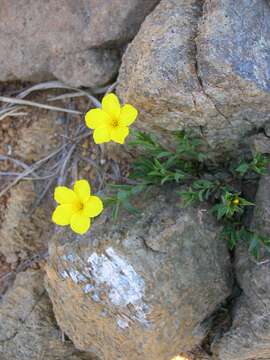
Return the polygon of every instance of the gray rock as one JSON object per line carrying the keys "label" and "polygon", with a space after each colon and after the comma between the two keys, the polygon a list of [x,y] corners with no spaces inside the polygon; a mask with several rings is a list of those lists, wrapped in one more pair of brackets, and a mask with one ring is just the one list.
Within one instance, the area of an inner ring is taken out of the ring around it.
{"label": "gray rock", "polygon": [[[270,258],[269,253],[264,253],[258,264],[248,256],[247,244],[241,244],[238,248],[236,254],[236,271],[238,282],[243,292],[236,304],[233,313],[233,323],[231,329],[218,342],[213,345],[213,350],[217,359],[224,360],[249,360],[270,359]],[[270,236],[270,195],[269,191],[270,181],[270,168],[269,173],[261,180],[256,201],[256,207],[252,226],[258,231],[266,236]]]}
{"label": "gray rock", "polygon": [[270,138],[264,134],[262,133],[260,133],[251,137],[251,148],[254,153],[270,154]]}
{"label": "gray rock", "polygon": [[180,209],[175,191],[167,189],[152,192],[141,207],[141,212],[139,218],[122,213],[121,222],[113,224],[108,213],[97,219],[90,233],[82,237],[76,237],[69,230],[60,232],[53,237],[47,269],[47,288],[58,324],[80,350],[91,351],[101,359],[137,360],[141,359],[154,360],[169,360],[180,352],[189,350],[201,342],[207,331],[209,322],[203,322],[229,294],[231,289],[230,262],[226,246],[219,238],[219,228],[205,207]]}
{"label": "gray rock", "polygon": [[264,130],[267,137],[270,137],[270,122],[267,122],[264,127]]}
{"label": "gray rock", "polygon": [[98,0],[65,1],[61,0],[54,1],[30,0],[14,1],[2,0],[0,12],[0,46],[2,54],[0,64],[0,81],[17,80],[25,80],[38,81],[45,80],[55,77],[73,86],[94,86],[106,83],[116,75],[120,62],[120,49],[134,37],[146,15],[152,10],[159,0]]}
{"label": "gray rock", "polygon": [[52,307],[43,284],[43,275],[42,271],[26,270],[28,271],[18,274],[14,284],[5,295],[0,304],[0,356],[1,360],[38,360],[42,359],[55,360],[95,360],[89,354],[85,354],[75,349],[70,341],[61,341],[61,333],[56,324],[52,311]]}
{"label": "gray rock", "polygon": [[118,93],[123,100],[136,106],[140,112],[138,127],[152,131],[161,137],[171,131],[190,128],[201,133],[214,150],[216,156],[229,152],[237,154],[237,149],[249,146],[249,135],[253,134],[269,120],[270,104],[270,40],[268,35],[270,31],[270,7],[264,0],[258,0],[251,2],[244,0],[207,0],[203,2],[192,0],[163,0],[146,19],[137,35],[128,48],[124,56],[119,77]]}
{"label": "gray rock", "polygon": [[222,147],[232,148],[233,150],[243,144],[249,144],[249,134],[257,131],[269,120],[270,80],[269,68],[270,64],[270,40],[268,35],[270,30],[270,6],[263,0],[256,0],[252,2],[244,0],[237,1],[231,0],[225,1],[221,0],[205,1],[203,15],[199,25],[199,34],[196,40],[198,52],[197,56],[198,62],[198,75],[202,82],[204,91],[213,102],[224,118],[224,126],[214,126],[210,125],[206,131],[206,136],[210,137]]}

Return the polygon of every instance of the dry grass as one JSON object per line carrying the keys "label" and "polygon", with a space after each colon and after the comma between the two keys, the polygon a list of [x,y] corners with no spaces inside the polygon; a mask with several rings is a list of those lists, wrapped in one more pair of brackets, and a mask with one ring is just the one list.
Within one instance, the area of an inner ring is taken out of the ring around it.
{"label": "dry grass", "polygon": [[[13,179],[7,183],[0,192],[0,198],[6,194],[12,187],[22,180],[32,180],[36,181],[43,180],[47,180],[46,184],[37,202],[39,204],[51,186],[55,181],[59,184],[65,183],[67,178],[67,174],[72,162],[74,167],[78,162],[78,155],[76,152],[78,146],[84,138],[88,137],[91,133],[85,127],[83,123],[76,130],[72,137],[69,136],[67,128],[65,134],[63,134],[64,143],[57,149],[53,151],[47,156],[31,164],[24,164],[21,160],[2,155],[0,157],[0,161],[9,160],[24,170],[22,172],[6,171],[0,173],[0,177],[9,177]],[[75,115],[83,115],[81,111],[74,109],[54,106],[24,99],[31,94],[38,91],[47,90],[63,89],[65,93],[53,97],[49,97],[48,101],[54,101],[77,97],[85,97],[91,102],[94,107],[98,107],[101,105],[99,100],[93,95],[87,91],[70,87],[58,81],[51,81],[42,83],[32,86],[27,89],[20,92],[14,97],[0,96],[0,102],[4,102],[3,106],[0,110],[0,120],[12,116],[21,116],[26,114],[20,110],[30,107],[35,107],[52,111],[59,111],[67,114],[67,123],[70,123],[70,116]],[[112,91],[115,87],[115,83],[107,87],[92,89],[93,93],[101,94]],[[103,182],[99,172],[98,175],[100,182]],[[80,160],[89,162],[89,160],[80,158]],[[73,90],[70,92],[65,92],[68,90]]]}
{"label": "dry grass", "polygon": [[[5,203],[10,189],[21,181],[31,181],[38,182],[39,194],[33,204],[30,214],[40,205],[48,193],[56,184],[60,185],[75,181],[82,168],[95,173],[93,184],[94,189],[99,192],[104,188],[106,180],[106,174],[111,173],[113,177],[119,177],[120,172],[119,165],[112,160],[104,166],[100,161],[104,159],[104,150],[103,146],[97,146],[90,152],[88,148],[84,153],[84,142],[89,140],[90,131],[85,126],[83,120],[78,127],[78,117],[84,113],[73,106],[78,102],[72,99],[82,97],[89,102],[89,107],[100,107],[99,97],[106,93],[111,92],[115,88],[116,84],[100,88],[88,90],[76,89],[65,85],[58,81],[52,81],[30,86],[24,90],[16,93],[16,96],[0,96],[0,102],[4,103],[0,109],[0,122],[5,119],[5,122],[9,122],[11,118],[19,118],[25,116],[29,107],[37,108],[60,112],[64,113],[64,129],[59,139],[57,148],[53,150],[47,155],[35,161],[24,161],[13,155],[0,154],[0,162],[11,164],[10,168],[2,167],[3,171],[0,172],[0,179],[4,180],[0,189],[0,202]],[[15,269],[10,269],[7,272],[3,271],[0,275],[0,282],[7,281],[12,281],[16,274],[38,264],[48,256],[48,251],[43,251],[24,261],[17,265]],[[40,94],[43,90],[48,97],[44,104],[44,96],[37,96],[33,98],[43,98],[42,102],[25,99],[29,96]],[[55,101],[63,103],[66,107],[54,106],[50,104]],[[57,94],[54,93],[57,88]]]}

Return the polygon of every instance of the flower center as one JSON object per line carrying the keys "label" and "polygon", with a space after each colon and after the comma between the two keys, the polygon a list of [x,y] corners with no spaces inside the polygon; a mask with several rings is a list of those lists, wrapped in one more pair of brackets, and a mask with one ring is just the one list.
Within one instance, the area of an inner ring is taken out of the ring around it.
{"label": "flower center", "polygon": [[111,126],[115,128],[116,127],[119,125],[118,119],[116,118],[112,118],[111,121]]}
{"label": "flower center", "polygon": [[79,211],[83,210],[84,204],[81,202],[79,201],[75,203],[76,210]]}

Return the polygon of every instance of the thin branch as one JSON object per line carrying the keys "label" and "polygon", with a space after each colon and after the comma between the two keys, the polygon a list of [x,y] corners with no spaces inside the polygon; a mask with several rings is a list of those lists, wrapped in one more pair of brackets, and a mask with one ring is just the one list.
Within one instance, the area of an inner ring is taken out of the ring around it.
{"label": "thin branch", "polygon": [[68,93],[52,97],[50,97],[49,96],[48,101],[54,101],[66,99],[68,98],[81,97],[85,96],[86,95],[82,92],[71,92],[69,93]]}
{"label": "thin branch", "polygon": [[82,112],[75,110],[71,110],[63,108],[51,106],[50,105],[42,104],[31,101],[14,98],[0,96],[0,101],[12,104],[18,104],[30,106],[37,107],[50,110],[64,112],[72,114],[81,115],[82,113]]}
{"label": "thin branch", "polygon": [[100,107],[101,105],[99,101],[93,96],[86,91],[73,87],[66,85],[59,81],[49,81],[51,82],[46,82],[35,85],[32,87],[18,94],[17,97],[21,99],[24,98],[32,92],[34,91],[41,90],[46,90],[55,88],[68,89],[73,90],[80,93],[80,94],[84,94],[86,96],[92,101],[95,106]]}
{"label": "thin branch", "polygon": [[[0,161],[4,161],[7,160],[12,162],[18,166],[19,166],[26,170],[29,170],[31,167],[23,162],[19,160],[6,155],[0,155]],[[36,177],[38,175],[34,174],[32,174]]]}
{"label": "thin branch", "polygon": [[118,83],[117,81],[113,83],[114,84],[109,85],[106,91],[106,95],[107,94],[111,92],[114,91]]}
{"label": "thin branch", "polygon": [[61,168],[61,169],[58,181],[58,185],[62,185],[66,180],[66,174],[65,174],[67,166],[73,153],[75,150],[78,143],[78,140],[76,143],[72,145],[67,154],[65,157],[63,164]]}
{"label": "thin branch", "polygon": [[[34,177],[27,176],[23,176],[23,180],[33,181],[38,180],[44,180],[49,179],[57,175],[58,171],[57,169],[57,171],[51,174],[46,175],[42,176],[38,176],[38,175]],[[0,172],[0,177],[3,176],[19,176],[23,175],[23,173],[15,172]]]}
{"label": "thin branch", "polygon": [[48,182],[41,193],[32,206],[32,207],[29,213],[30,216],[34,213],[35,209],[39,206],[43,199],[46,195],[54,181],[55,181],[55,176],[56,178],[57,172]]}
{"label": "thin branch", "polygon": [[57,81],[50,81],[46,82],[43,82],[35,85],[27,89],[20,92],[16,97],[22,99],[26,97],[33,92],[42,90],[46,90],[59,88],[64,89],[68,89],[70,88],[62,83],[63,82]]}
{"label": "thin branch", "polygon": [[47,156],[45,158],[41,159],[32,165],[32,167],[27,170],[20,175],[4,188],[0,193],[0,197],[2,197],[5,193],[22,179],[33,172],[39,168],[42,164],[50,159],[60,152],[68,144],[65,144]]}
{"label": "thin branch", "polygon": [[15,116],[20,116],[27,115],[27,113],[21,112],[17,112],[20,110],[26,108],[22,106],[11,106],[13,107],[6,108],[1,111],[0,110],[0,114],[3,114],[0,117],[0,121],[6,118],[6,117]]}

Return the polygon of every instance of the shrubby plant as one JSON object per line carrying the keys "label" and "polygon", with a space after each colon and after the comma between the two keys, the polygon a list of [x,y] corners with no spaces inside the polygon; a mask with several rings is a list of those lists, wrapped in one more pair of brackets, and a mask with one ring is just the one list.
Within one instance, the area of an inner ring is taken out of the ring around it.
{"label": "shrubby plant", "polygon": [[[266,168],[269,162],[269,158],[262,154],[256,154],[250,159],[243,159],[237,164],[227,162],[221,165],[208,158],[204,142],[199,138],[185,132],[175,133],[175,150],[169,150],[159,144],[154,135],[134,131],[135,140],[130,143],[131,148],[135,148],[141,153],[131,166],[130,178],[132,184],[115,185],[111,187],[111,194],[108,200],[113,209],[113,214],[116,219],[120,206],[136,214],[137,210],[132,204],[132,196],[143,193],[153,185],[161,186],[167,182],[173,182],[184,185],[186,189],[177,192],[181,200],[181,206],[188,206],[195,203],[207,201],[211,205],[210,210],[223,226],[220,236],[228,241],[228,246],[232,250],[240,239],[248,241],[250,252],[258,259],[262,247],[269,249],[270,243],[269,239],[249,229],[244,226],[244,216],[247,208],[254,207],[254,203],[244,197],[240,189],[246,178],[252,175],[254,181],[258,180],[258,176],[266,173]],[[254,179],[254,174],[257,175],[257,179]]]}
{"label": "shrubby plant", "polygon": [[[208,149],[201,138],[186,132],[178,132],[174,133],[175,141],[175,146],[173,150],[167,148],[159,143],[154,135],[138,131],[133,131],[134,139],[128,144],[131,149],[135,148],[138,155],[131,165],[130,176],[124,184],[110,184],[108,195],[103,201],[97,196],[91,195],[89,182],[83,179],[76,182],[72,191],[64,186],[56,187],[54,198],[58,204],[52,216],[52,220],[58,225],[63,226],[69,225],[74,232],[81,234],[87,232],[91,225],[91,218],[98,216],[103,211],[103,202],[108,206],[112,206],[112,217],[116,220],[121,207],[136,215],[138,211],[132,203],[132,198],[140,194],[145,194],[153,186],[162,186],[167,183],[175,183],[185,185],[185,190],[177,191],[177,195],[181,200],[180,204],[185,207],[195,203],[207,201],[211,205],[210,210],[223,226],[220,236],[228,241],[228,246],[232,250],[239,240],[245,240],[249,242],[250,252],[258,259],[261,247],[269,249],[270,239],[252,231],[244,226],[244,215],[247,208],[255,206],[250,199],[246,199],[242,193],[241,188],[247,178],[265,174],[269,159],[266,155],[257,153],[250,159],[243,158],[236,164],[228,161],[221,165],[208,158]],[[100,108],[92,109],[86,113],[85,120],[87,127],[93,129],[93,139],[96,144],[112,141],[123,145],[129,133],[129,126],[136,120],[138,112],[132,105],[128,104],[121,106],[119,100],[115,94],[110,93],[103,97]]]}

